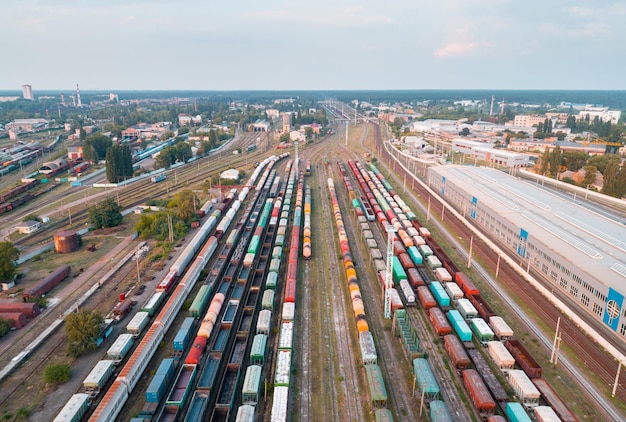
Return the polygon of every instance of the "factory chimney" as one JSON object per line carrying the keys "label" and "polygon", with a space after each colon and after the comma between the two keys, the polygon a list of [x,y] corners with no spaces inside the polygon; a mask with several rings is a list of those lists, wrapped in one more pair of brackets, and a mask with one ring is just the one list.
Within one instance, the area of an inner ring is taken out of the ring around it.
{"label": "factory chimney", "polygon": [[76,84],[76,91],[77,103],[77,107],[82,107],[81,99],[80,94],[79,86],[80,85]]}

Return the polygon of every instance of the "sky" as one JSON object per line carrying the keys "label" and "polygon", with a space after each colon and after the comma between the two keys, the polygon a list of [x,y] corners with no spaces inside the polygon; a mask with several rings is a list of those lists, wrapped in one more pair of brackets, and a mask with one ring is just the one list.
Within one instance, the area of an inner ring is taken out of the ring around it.
{"label": "sky", "polygon": [[35,93],[39,89],[71,90],[77,82],[84,90],[324,90],[430,89],[626,89],[626,2],[606,0],[383,0],[234,0],[2,0],[0,19],[0,90],[19,90],[23,84],[31,84]]}

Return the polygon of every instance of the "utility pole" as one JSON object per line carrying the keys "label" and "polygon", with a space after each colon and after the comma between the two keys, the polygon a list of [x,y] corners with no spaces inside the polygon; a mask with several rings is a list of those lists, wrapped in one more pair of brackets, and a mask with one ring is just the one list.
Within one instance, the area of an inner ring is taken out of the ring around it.
{"label": "utility pole", "polygon": [[384,319],[391,319],[391,289],[393,285],[392,278],[393,247],[394,240],[396,229],[393,225],[387,225],[387,252],[386,271],[384,283]]}

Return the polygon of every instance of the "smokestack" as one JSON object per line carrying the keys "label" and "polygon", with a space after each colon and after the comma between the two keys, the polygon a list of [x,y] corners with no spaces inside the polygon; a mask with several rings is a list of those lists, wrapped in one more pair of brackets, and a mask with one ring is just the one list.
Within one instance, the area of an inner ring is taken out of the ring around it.
{"label": "smokestack", "polygon": [[493,114],[493,110],[494,102],[495,98],[493,94],[492,97],[491,102],[489,115],[492,116]]}
{"label": "smokestack", "polygon": [[79,86],[80,85],[76,84],[76,91],[77,103],[77,107],[82,107],[81,99],[80,95]]}

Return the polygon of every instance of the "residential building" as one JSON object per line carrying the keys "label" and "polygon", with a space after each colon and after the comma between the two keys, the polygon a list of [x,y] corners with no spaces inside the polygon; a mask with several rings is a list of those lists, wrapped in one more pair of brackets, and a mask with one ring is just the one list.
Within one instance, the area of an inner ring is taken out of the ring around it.
{"label": "residential building", "polygon": [[580,111],[577,120],[584,119],[588,116],[592,122],[597,116],[602,122],[610,122],[613,124],[617,124],[621,116],[621,111],[613,110],[609,110],[608,107],[599,107],[587,106],[585,109]]}
{"label": "residential building", "polygon": [[540,123],[543,124],[547,117],[543,116],[535,115],[516,115],[513,121],[513,127],[520,128],[524,128],[536,126]]}

